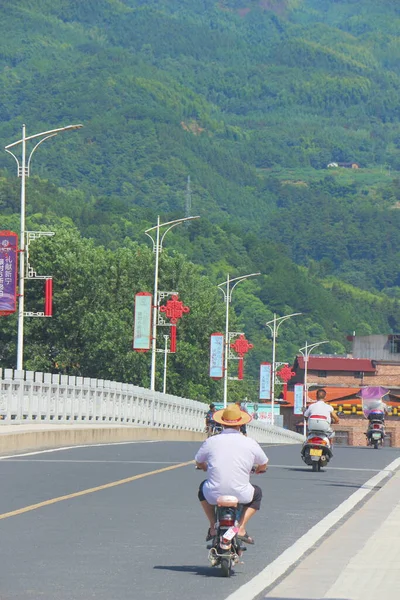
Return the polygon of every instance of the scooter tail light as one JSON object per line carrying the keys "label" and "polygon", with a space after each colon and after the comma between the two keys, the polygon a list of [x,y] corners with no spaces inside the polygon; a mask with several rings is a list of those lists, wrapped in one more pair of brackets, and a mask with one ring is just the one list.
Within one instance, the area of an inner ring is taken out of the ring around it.
{"label": "scooter tail light", "polygon": [[308,443],[322,445],[326,445],[328,444],[327,440],[325,440],[319,437],[315,437],[308,439],[307,442]]}
{"label": "scooter tail light", "polygon": [[224,519],[221,519],[220,521],[220,525],[223,526],[227,526],[229,527],[234,526],[235,520],[232,518],[228,518]]}
{"label": "scooter tail light", "polygon": [[373,429],[377,429],[380,430],[381,428],[382,427],[378,424],[374,424],[373,427]]}

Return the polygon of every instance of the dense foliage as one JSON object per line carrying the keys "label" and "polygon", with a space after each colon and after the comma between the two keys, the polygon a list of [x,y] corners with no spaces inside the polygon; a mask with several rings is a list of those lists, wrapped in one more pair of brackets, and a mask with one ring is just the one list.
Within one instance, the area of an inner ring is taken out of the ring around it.
{"label": "dense foliage", "polygon": [[[26,367],[82,373],[148,385],[148,358],[131,353],[133,294],[144,285],[151,289],[153,264],[143,233],[161,215],[164,220],[182,217],[188,212],[187,177],[191,178],[191,211],[202,219],[171,233],[161,266],[166,289],[179,285],[179,292],[192,311],[182,322],[180,352],[170,360],[170,391],[204,397],[220,393],[207,376],[208,334],[224,327],[224,309],[216,284],[231,276],[258,271],[264,275],[235,289],[232,324],[244,331],[255,347],[248,359],[249,393],[254,392],[259,361],[271,359],[271,344],[265,324],[275,313],[302,312],[302,316],[285,323],[280,332],[277,359],[291,361],[302,342],[329,339],[328,352],[345,352],[347,334],[399,331],[400,185],[400,128],[397,102],[400,87],[399,8],[396,2],[364,0],[362,12],[353,0],[197,0],[89,0],[19,0],[2,6],[0,46],[0,135],[4,145],[20,138],[21,124],[26,121],[28,135],[71,123],[84,123],[84,129],[44,142],[33,158],[27,192],[28,228],[57,230],[57,237],[34,244],[33,255],[39,267],[55,276],[55,318],[30,320],[27,326]],[[10,155],[0,153],[0,228],[18,229],[19,184]],[[15,359],[15,316],[0,320],[2,366],[13,366]],[[358,163],[360,170],[326,169],[330,161]],[[39,303],[38,283],[29,282],[29,303]],[[239,395],[247,390],[232,382]]]}

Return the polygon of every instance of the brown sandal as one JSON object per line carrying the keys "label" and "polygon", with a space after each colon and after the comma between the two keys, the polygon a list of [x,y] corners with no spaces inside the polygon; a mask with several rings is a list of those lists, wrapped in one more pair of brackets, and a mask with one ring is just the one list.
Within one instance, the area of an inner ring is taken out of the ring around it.
{"label": "brown sandal", "polygon": [[253,538],[247,534],[247,532],[243,535],[237,535],[237,539],[247,544],[255,544],[255,542]]}
{"label": "brown sandal", "polygon": [[216,534],[211,534],[211,528],[209,528],[208,531],[207,535],[206,540],[207,541],[213,540],[216,536]]}

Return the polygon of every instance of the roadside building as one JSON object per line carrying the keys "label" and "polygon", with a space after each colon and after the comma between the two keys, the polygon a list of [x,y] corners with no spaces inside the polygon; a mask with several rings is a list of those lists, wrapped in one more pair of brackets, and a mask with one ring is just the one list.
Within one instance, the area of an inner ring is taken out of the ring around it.
{"label": "roadside building", "polygon": [[[307,365],[307,377],[308,397],[310,401],[315,400],[316,390],[322,387],[328,392],[326,399],[340,414],[340,423],[334,427],[338,443],[361,446],[366,444],[365,432],[368,425],[361,409],[361,401],[357,394],[363,386],[380,386],[389,389],[389,404],[392,408],[392,414],[386,418],[387,437],[384,444],[400,447],[400,335],[391,334],[383,336],[366,336],[359,338],[352,336],[350,340],[353,344],[353,353],[347,356],[317,355],[309,355]],[[299,383],[304,384],[305,370],[304,357],[300,355],[295,358],[292,369],[295,374],[289,381],[286,402],[281,404],[284,426],[295,431],[301,430],[302,415],[294,415],[294,384]]]}
{"label": "roadside building", "polygon": [[358,169],[359,167],[358,163],[352,162],[331,162],[327,164],[327,168],[336,168],[340,167],[341,168],[345,168]]}

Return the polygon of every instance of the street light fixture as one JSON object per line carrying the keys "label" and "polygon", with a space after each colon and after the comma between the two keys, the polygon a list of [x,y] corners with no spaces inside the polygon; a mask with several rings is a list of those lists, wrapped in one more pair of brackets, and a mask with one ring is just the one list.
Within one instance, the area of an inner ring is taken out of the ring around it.
{"label": "street light fixture", "polygon": [[[231,279],[229,279],[229,273],[225,282],[218,284],[218,288],[222,291],[226,305],[225,337],[224,367],[224,381],[223,402],[225,408],[227,405],[228,371],[229,334],[229,304],[232,299],[232,294],[235,287],[241,282],[251,277],[260,275],[262,274],[259,272]],[[232,287],[229,286],[233,283]]]}
{"label": "street light fixture", "polygon": [[[43,132],[30,136],[26,136],[26,127],[23,123],[22,130],[22,139],[5,146],[5,150],[15,158],[18,168],[18,177],[21,177],[21,199],[20,222],[19,277],[18,300],[18,330],[17,353],[17,369],[22,371],[23,367],[24,321],[24,291],[26,247],[25,240],[25,201],[26,179],[30,174],[30,163],[33,154],[40,144],[61,132],[83,128],[83,124],[72,125]],[[33,148],[27,158],[26,142],[39,138],[39,140]],[[22,145],[21,159],[20,161],[10,149],[19,145]]]}
{"label": "street light fixture", "polygon": [[[155,255],[154,292],[153,297],[152,333],[152,348],[151,365],[150,388],[151,391],[155,391],[156,354],[157,350],[156,346],[158,299],[158,282],[159,260],[159,255],[163,248],[163,242],[166,235],[172,228],[181,223],[200,218],[199,216],[188,217],[163,223],[160,223],[160,216],[157,217],[157,225],[146,230],[145,233],[152,241],[153,245],[153,251]],[[166,227],[166,229],[160,237],[160,229]],[[153,237],[153,233],[155,230],[155,237]]]}
{"label": "street light fixture", "polygon": [[[303,348],[299,349],[299,351],[302,355],[304,359],[305,366],[304,375],[304,383],[303,390],[304,388],[303,397],[303,413],[306,406],[308,394],[307,384],[308,364],[309,355],[310,355],[313,349],[322,344],[329,343],[329,341],[323,341],[308,345],[307,341],[306,344]],[[306,435],[306,423],[304,418],[304,435]]]}
{"label": "street light fixture", "polygon": [[271,385],[271,401],[272,421],[272,425],[274,425],[274,406],[275,398],[276,358],[276,339],[278,335],[278,331],[281,324],[286,320],[294,316],[300,315],[303,313],[295,313],[279,317],[278,318],[274,312],[274,319],[264,324],[270,329],[272,336],[272,362]]}

